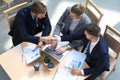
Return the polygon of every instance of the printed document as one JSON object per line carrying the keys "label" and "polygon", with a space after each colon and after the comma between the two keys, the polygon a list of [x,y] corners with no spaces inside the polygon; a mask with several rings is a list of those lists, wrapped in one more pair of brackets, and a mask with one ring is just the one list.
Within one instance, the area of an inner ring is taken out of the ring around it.
{"label": "printed document", "polygon": [[82,66],[86,57],[87,56],[83,53],[79,52],[75,50],[72,50],[70,53],[69,59],[68,57],[66,64],[65,62],[65,66],[66,68],[65,69],[59,68],[58,69],[53,80],[77,80],[78,76],[76,75],[74,75],[72,74],[70,69],[72,68],[76,68],[80,69]]}
{"label": "printed document", "polygon": [[28,64],[32,62],[40,57],[40,53],[38,48],[36,49],[35,50],[36,46],[32,45],[33,46],[28,46],[23,48],[24,53],[26,60],[27,65]]}
{"label": "printed document", "polygon": [[65,67],[69,68],[69,69],[73,68],[77,68],[80,69],[81,68],[83,64],[85,59],[86,59],[86,54],[79,52],[75,50],[72,50],[70,53],[69,59],[68,60],[65,65]]}
{"label": "printed document", "polygon": [[77,75],[73,75],[70,71],[62,69],[58,69],[53,80],[77,80],[78,76]]}

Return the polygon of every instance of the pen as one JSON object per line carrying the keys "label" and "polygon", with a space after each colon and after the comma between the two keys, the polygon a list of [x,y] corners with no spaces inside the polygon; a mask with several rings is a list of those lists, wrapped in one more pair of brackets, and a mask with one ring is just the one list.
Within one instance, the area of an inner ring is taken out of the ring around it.
{"label": "pen", "polygon": [[21,55],[22,61],[23,63],[23,54]]}
{"label": "pen", "polygon": [[36,45],[35,49],[31,50],[34,52],[37,48],[37,47]]}

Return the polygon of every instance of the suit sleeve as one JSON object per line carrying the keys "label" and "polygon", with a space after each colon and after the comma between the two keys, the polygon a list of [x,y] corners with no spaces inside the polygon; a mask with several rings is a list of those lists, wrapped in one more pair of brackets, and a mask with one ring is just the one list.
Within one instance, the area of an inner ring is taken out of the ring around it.
{"label": "suit sleeve", "polygon": [[77,40],[81,39],[84,35],[84,32],[86,25],[90,24],[91,22],[90,18],[85,14],[83,14],[84,18],[83,21],[84,19],[83,24],[80,24],[81,29],[79,29],[81,30],[75,33],[61,36],[61,41],[70,41]]}
{"label": "suit sleeve", "polygon": [[47,13],[46,12],[45,19],[43,20],[43,24],[44,30],[43,28],[42,36],[48,36],[50,34],[51,30],[51,24]]}
{"label": "suit sleeve", "polygon": [[62,27],[64,27],[64,23],[66,19],[66,16],[68,16],[69,8],[67,8],[62,15],[56,25],[55,29],[53,33],[53,35],[60,35],[60,30],[61,32]]}
{"label": "suit sleeve", "polygon": [[95,62],[91,65],[94,66],[86,69],[84,69],[84,71],[85,75],[92,74],[96,74],[94,73],[99,74],[100,73],[104,70],[104,66],[107,64],[105,63],[107,58],[106,55],[107,57],[107,53],[106,53],[101,56],[100,54],[99,57],[100,58],[96,57],[99,59],[93,61]]}
{"label": "suit sleeve", "polygon": [[84,31],[85,30],[78,32],[77,32],[73,34],[68,34],[61,36],[61,41],[70,41],[77,40],[85,38]]}
{"label": "suit sleeve", "polygon": [[[76,38],[72,38],[73,39],[77,39],[79,40],[74,40],[71,42],[70,42],[69,46],[70,44],[71,48],[73,48],[78,47],[83,45],[82,37],[84,36],[85,38],[84,31],[84,30],[86,26],[87,25],[92,21],[89,21],[89,19],[84,18],[82,23],[80,24],[79,25],[80,28],[78,32],[79,33],[73,34],[73,37],[76,35],[77,35]],[[77,37],[78,35],[78,39]],[[63,38],[64,40],[64,37]]]}
{"label": "suit sleeve", "polygon": [[[18,13],[15,20],[17,21],[15,21],[16,27],[15,25],[16,29],[16,32],[17,30],[19,34],[21,39],[22,39],[22,41],[30,42],[33,43],[38,44],[39,40],[39,37],[34,36],[27,33],[26,25],[25,25],[27,20],[26,19],[25,14],[21,11],[22,12],[18,12]],[[18,37],[19,37],[19,36],[18,35]]]}

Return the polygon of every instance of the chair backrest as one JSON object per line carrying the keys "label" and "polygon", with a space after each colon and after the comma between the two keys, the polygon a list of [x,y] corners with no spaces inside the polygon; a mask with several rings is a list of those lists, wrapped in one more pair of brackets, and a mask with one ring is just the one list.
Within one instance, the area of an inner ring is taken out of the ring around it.
{"label": "chair backrest", "polygon": [[24,3],[19,4],[8,9],[3,12],[8,23],[9,27],[10,29],[11,27],[11,26],[15,18],[17,11],[22,8],[26,6],[27,6],[28,2],[24,2]]}
{"label": "chair backrest", "polygon": [[9,3],[13,1],[14,0],[2,0],[6,3]]}
{"label": "chair backrest", "polygon": [[104,38],[106,41],[108,45],[116,54],[115,59],[117,59],[120,53],[120,32],[115,29],[114,28],[107,25],[106,24],[106,29],[104,34]]}
{"label": "chair backrest", "polygon": [[106,25],[106,29],[103,36],[107,43],[109,47],[109,54],[110,58],[109,56],[110,64],[110,71],[106,71],[104,72],[99,76],[100,80],[105,80],[111,72],[115,70],[117,62],[118,62],[118,58],[120,57],[118,57],[120,53],[120,32],[113,28],[113,27]]}
{"label": "chair backrest", "polygon": [[91,0],[86,0],[85,7],[85,12],[89,17],[91,19],[92,23],[98,24],[98,26],[100,22],[102,17],[103,17],[103,14],[95,3]]}

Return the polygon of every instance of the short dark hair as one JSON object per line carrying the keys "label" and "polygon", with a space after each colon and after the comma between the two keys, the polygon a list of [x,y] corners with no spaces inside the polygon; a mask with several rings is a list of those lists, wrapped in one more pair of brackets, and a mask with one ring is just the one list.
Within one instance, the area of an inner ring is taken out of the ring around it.
{"label": "short dark hair", "polygon": [[84,6],[81,4],[76,4],[71,7],[71,12],[75,14],[77,15],[75,16],[79,16],[83,14],[84,12]]}
{"label": "short dark hair", "polygon": [[92,24],[88,24],[85,28],[85,29],[87,32],[87,33],[96,37],[99,37],[101,29],[100,28],[97,24],[91,23]]}
{"label": "short dark hair", "polygon": [[45,13],[47,11],[47,7],[41,2],[40,1],[36,1],[32,4],[31,11],[36,14],[42,13]]}

